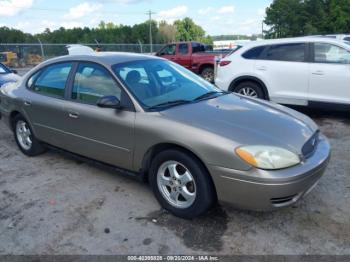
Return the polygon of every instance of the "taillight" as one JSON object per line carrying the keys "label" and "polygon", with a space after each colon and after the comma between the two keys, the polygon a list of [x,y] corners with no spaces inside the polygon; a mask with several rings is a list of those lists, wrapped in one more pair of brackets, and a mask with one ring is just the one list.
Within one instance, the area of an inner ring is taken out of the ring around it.
{"label": "taillight", "polygon": [[220,66],[225,66],[230,64],[232,62],[230,61],[226,61],[224,60],[220,62]]}

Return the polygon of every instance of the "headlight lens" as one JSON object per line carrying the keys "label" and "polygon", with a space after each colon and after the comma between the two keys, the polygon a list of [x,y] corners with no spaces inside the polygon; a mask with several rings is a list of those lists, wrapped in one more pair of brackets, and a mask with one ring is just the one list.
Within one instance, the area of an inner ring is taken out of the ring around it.
{"label": "headlight lens", "polygon": [[285,149],[277,147],[269,146],[244,146],[238,148],[235,150],[238,156],[246,162],[251,165],[257,168],[270,170],[277,169],[281,169],[293,166],[299,164],[301,161],[298,155]]}

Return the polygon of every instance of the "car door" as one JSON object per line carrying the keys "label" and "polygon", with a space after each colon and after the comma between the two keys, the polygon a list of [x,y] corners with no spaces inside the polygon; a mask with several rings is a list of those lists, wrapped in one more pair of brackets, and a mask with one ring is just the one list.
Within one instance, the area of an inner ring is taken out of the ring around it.
{"label": "car door", "polygon": [[132,107],[126,107],[119,110],[108,108],[101,108],[96,105],[99,98],[110,95],[115,96],[122,101],[129,98],[117,83],[108,70],[103,66],[98,64],[86,62],[80,62],[72,79],[70,87],[71,91],[70,100],[65,103],[64,107],[66,116],[65,125],[65,129],[69,142],[69,151],[110,164],[127,169],[131,169],[134,143],[134,129],[135,113]]}
{"label": "car door", "polygon": [[268,89],[270,99],[278,103],[286,104],[307,105],[308,78],[309,78],[308,72],[309,64],[307,63],[308,55],[308,44],[301,42],[299,43],[286,43],[267,46],[263,52],[259,60],[256,61],[254,70],[258,78],[264,81]]}
{"label": "car door", "polygon": [[65,90],[72,68],[72,63],[68,62],[52,64],[40,70],[32,75],[27,82],[27,86],[28,90],[25,94],[22,102],[23,104],[23,109],[38,139],[47,143],[64,148],[66,144],[65,136],[63,128],[65,124],[64,102]]}
{"label": "car door", "polygon": [[191,56],[189,48],[189,44],[187,43],[179,43],[178,46],[177,57],[175,61],[179,64],[183,66],[188,69],[190,69],[191,65]]}
{"label": "car door", "polygon": [[170,44],[166,46],[158,53],[158,56],[160,56],[166,59],[176,62],[176,44]]}
{"label": "car door", "polygon": [[344,48],[331,43],[313,43],[313,62],[310,67],[310,76],[309,99],[311,101],[338,103],[343,103],[350,104],[350,52]]}

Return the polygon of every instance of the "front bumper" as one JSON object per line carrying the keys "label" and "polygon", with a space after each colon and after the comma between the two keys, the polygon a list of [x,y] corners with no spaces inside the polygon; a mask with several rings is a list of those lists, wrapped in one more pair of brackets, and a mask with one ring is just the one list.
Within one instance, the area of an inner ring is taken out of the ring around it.
{"label": "front bumper", "polygon": [[270,171],[257,169],[253,168],[248,171],[239,171],[222,167],[214,166],[209,166],[209,172],[211,173],[216,189],[219,201],[226,202],[240,208],[245,209],[261,211],[266,211],[288,206],[296,202],[311,191],[317,183],[323,174],[329,161],[330,155],[330,146],[328,140],[323,136],[321,136],[317,149],[312,156],[305,161],[297,166],[281,170]]}

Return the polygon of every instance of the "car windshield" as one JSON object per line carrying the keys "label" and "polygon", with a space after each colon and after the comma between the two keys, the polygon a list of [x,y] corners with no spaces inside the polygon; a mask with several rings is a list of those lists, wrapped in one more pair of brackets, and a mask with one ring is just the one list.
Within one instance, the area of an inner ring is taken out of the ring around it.
{"label": "car windshield", "polygon": [[165,60],[157,59],[151,59],[147,60],[139,60],[125,63],[117,64],[112,67],[116,75],[136,98],[144,108],[150,110],[161,109],[186,103],[190,103],[204,99],[208,99],[223,94],[220,90],[200,77],[179,65]]}

